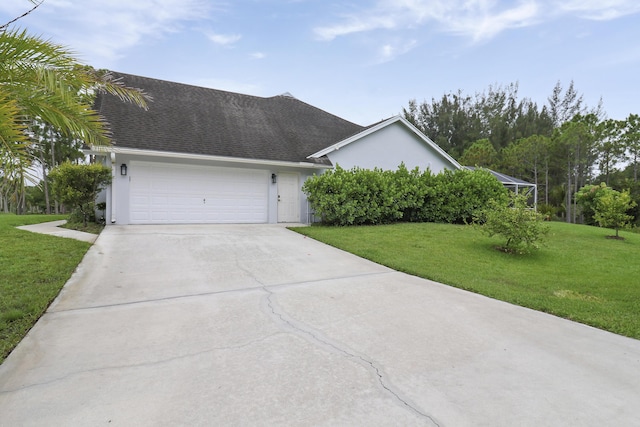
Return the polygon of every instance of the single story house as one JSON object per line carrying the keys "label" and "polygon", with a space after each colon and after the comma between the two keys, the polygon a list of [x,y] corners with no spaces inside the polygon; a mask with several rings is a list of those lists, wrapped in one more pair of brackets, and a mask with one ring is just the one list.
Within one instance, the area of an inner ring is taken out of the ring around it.
{"label": "single story house", "polygon": [[400,115],[366,127],[355,124],[305,103],[288,94],[265,98],[125,74],[115,73],[127,86],[140,88],[153,97],[147,111],[105,93],[96,99],[96,109],[111,125],[112,145],[107,147],[91,147],[86,152],[113,169],[114,180],[103,194],[106,202],[105,218],[108,224],[227,223],[308,223],[311,219],[311,211],[301,187],[308,177],[339,165],[347,170],[354,167],[396,170],[402,161],[410,169],[417,167],[437,173],[445,169],[460,169],[461,165]]}

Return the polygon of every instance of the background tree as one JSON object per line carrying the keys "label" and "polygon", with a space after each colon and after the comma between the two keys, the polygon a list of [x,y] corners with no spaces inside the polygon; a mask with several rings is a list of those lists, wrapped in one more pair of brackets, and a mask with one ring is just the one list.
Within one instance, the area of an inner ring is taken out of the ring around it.
{"label": "background tree", "polygon": [[26,188],[26,198],[27,211],[31,213],[43,213],[45,210],[45,199],[42,184],[37,186],[30,186]]}
{"label": "background tree", "polygon": [[577,115],[584,115],[586,112],[584,105],[583,95],[579,94],[575,89],[573,79],[566,90],[564,90],[560,81],[557,82],[552,91],[552,95],[548,98],[549,108],[549,112],[554,128],[558,128],[563,124],[571,120]]}
{"label": "background tree", "polygon": [[52,188],[54,193],[62,203],[66,204],[80,214],[85,228],[89,219],[94,212],[94,203],[99,192],[112,181],[111,169],[98,163],[88,165],[76,164],[65,162],[51,171],[50,175],[52,182]]}
{"label": "background tree", "polygon": [[619,162],[624,159],[625,149],[626,148],[622,137],[625,127],[625,122],[610,119],[600,122],[597,126],[596,148],[598,155],[598,166],[606,184],[609,185],[609,178],[611,173]]}
{"label": "background tree", "polygon": [[551,139],[545,136],[536,134],[528,137],[517,140],[502,149],[500,153],[500,160],[499,169],[508,174],[536,184],[538,188],[539,202],[544,201],[547,205],[549,202],[549,185],[550,157]]}
{"label": "background tree", "polygon": [[[462,91],[446,94],[441,98],[419,104],[414,100],[409,103],[409,108],[404,110],[405,117],[462,164],[490,166],[502,172],[538,185],[538,204],[544,203],[546,211],[564,215],[567,222],[577,222],[581,220],[574,196],[583,185],[604,181],[616,190],[629,189],[633,200],[640,202],[640,186],[636,185],[640,166],[640,117],[632,113],[625,121],[605,120],[601,100],[595,108],[588,107],[572,81],[565,89],[559,81],[554,87],[546,105],[540,107],[527,98],[518,99],[518,84],[490,86],[487,90],[468,97]],[[497,160],[479,147],[489,148],[488,145],[474,145],[481,140],[488,140],[497,153]],[[624,172],[618,169],[626,161],[630,162]],[[599,170],[599,178],[594,180],[594,173]]]}
{"label": "background tree", "polygon": [[520,102],[517,116],[515,120],[513,140],[516,140],[529,137],[529,136],[538,135],[548,137],[552,135],[554,127],[553,122],[546,105],[539,109],[538,105],[529,99],[525,99]]}
{"label": "background tree", "polygon": [[505,86],[494,84],[486,90],[471,96],[464,94],[461,90],[443,95],[440,99],[433,98],[430,102],[425,101],[419,104],[414,100],[409,101],[409,106],[403,110],[405,118],[412,123],[442,148],[455,158],[460,158],[466,150],[476,141],[482,139],[489,139],[497,151],[507,146],[515,140],[535,135],[551,136],[554,122],[546,105],[541,110],[531,99],[518,99],[518,83],[512,83]]}
{"label": "background tree", "polygon": [[629,159],[633,168],[633,181],[638,183],[638,170],[640,162],[640,116],[637,114],[630,114],[624,122],[621,139]]}
{"label": "background tree", "polygon": [[591,176],[591,172],[594,161],[593,150],[595,139],[595,116],[591,114],[586,116],[576,115],[573,120],[565,123],[553,133],[553,146],[555,157],[558,161],[556,165],[558,171],[564,171],[566,179],[564,183],[565,189],[565,198],[566,222],[576,222],[577,214],[576,203],[573,195],[584,185]]}
{"label": "background tree", "polygon": [[494,168],[498,158],[498,154],[489,139],[485,138],[474,142],[470,147],[466,149],[460,159],[460,164],[468,166],[475,166],[489,168]]}
{"label": "background tree", "polygon": [[51,207],[53,204],[55,213],[58,213],[58,202],[50,200],[50,193],[48,187],[48,172],[52,169],[65,161],[76,162],[82,159],[84,155],[82,152],[82,141],[68,137],[62,134],[49,124],[38,121],[34,121],[30,127],[30,137],[33,142],[31,147],[33,154],[40,166],[43,179],[39,182],[42,187],[45,203],[45,211],[47,214],[51,213]]}
{"label": "background tree", "polygon": [[482,138],[480,131],[480,122],[474,107],[473,98],[460,91],[454,93],[444,94],[438,101],[433,97],[430,103],[426,101],[419,105],[415,100],[410,100],[408,109],[404,109],[404,117],[447,152],[455,157],[459,157],[471,142]]}
{"label": "background tree", "polygon": [[526,172],[524,165],[524,159],[526,154],[522,143],[523,139],[520,139],[511,143],[507,146],[501,149],[499,153],[499,163],[496,168],[501,172],[516,177],[524,176]]}

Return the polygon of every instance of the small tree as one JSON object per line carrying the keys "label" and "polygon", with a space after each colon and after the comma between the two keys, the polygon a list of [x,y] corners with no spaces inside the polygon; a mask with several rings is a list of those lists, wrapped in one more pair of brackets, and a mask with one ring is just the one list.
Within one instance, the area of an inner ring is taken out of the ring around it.
{"label": "small tree", "polygon": [[607,191],[597,198],[594,218],[601,227],[614,228],[616,232],[615,238],[619,239],[619,229],[625,226],[633,217],[626,212],[637,204],[632,200],[628,190],[621,192],[611,189],[607,187]]}
{"label": "small tree", "polygon": [[475,222],[485,234],[492,238],[495,234],[506,239],[505,244],[497,249],[511,253],[527,253],[534,249],[538,249],[544,237],[548,232],[548,227],[544,224],[542,216],[528,206],[526,196],[512,194],[510,204],[499,201],[492,200],[487,208],[481,211],[475,218]]}
{"label": "small tree", "polygon": [[112,179],[110,168],[104,166],[100,164],[80,165],[73,164],[69,162],[65,162],[51,171],[49,175],[52,181],[52,188],[54,193],[61,202],[72,208],[82,216],[83,224],[86,227],[88,219],[93,212],[93,208],[95,200],[100,190],[110,183]]}

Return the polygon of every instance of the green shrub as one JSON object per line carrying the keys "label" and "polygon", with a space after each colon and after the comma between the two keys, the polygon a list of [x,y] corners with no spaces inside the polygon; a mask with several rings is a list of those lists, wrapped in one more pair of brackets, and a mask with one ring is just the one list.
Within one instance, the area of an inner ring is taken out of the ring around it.
{"label": "green shrub", "polygon": [[[75,207],[69,214],[67,219],[67,223],[72,224],[84,224],[85,220],[85,214],[81,211]],[[93,209],[93,204],[89,203],[86,207],[87,212],[86,218],[87,222],[95,222],[95,215]]]}
{"label": "green shrub", "polygon": [[537,249],[550,228],[543,223],[543,216],[532,209],[527,204],[527,198],[523,195],[511,194],[511,203],[505,203],[501,200],[493,200],[489,202],[488,206],[477,214],[474,219],[475,224],[486,234],[490,237],[497,235],[507,240],[504,245],[497,248],[510,253],[527,253],[534,249]]}
{"label": "green shrub", "polygon": [[543,217],[544,220],[549,221],[550,221],[557,217],[557,213],[558,209],[556,207],[549,204],[543,203],[539,203],[537,207],[538,211]]}
{"label": "green shrub", "polygon": [[395,201],[397,209],[401,212],[401,216],[400,220],[408,222],[416,222],[421,221],[420,217],[420,213],[424,205],[431,197],[433,176],[428,169],[422,174],[417,167],[410,171],[402,163],[395,172],[391,172],[392,176],[392,181],[391,186],[392,192],[391,196]]}
{"label": "green shrub", "polygon": [[[52,182],[52,191],[61,202],[72,208],[79,217],[85,227],[88,221],[94,213],[94,205],[98,192],[112,181],[111,168],[96,163],[88,165],[76,164],[65,162],[54,169],[50,172],[49,176]],[[70,218],[70,222],[73,222],[74,218]]]}
{"label": "green shrub", "polygon": [[447,171],[434,176],[429,169],[422,173],[416,168],[410,171],[402,163],[396,171],[370,170],[355,168],[346,171],[337,165],[334,170],[330,170],[319,176],[313,176],[306,181],[303,188],[312,207],[324,223],[334,225],[380,224],[401,221],[461,223],[471,221],[476,210],[485,207],[490,200],[506,200],[507,190],[488,171],[482,170],[471,171],[467,170]]}
{"label": "green shrub", "polygon": [[598,185],[587,185],[583,187],[577,192],[575,196],[577,204],[581,207],[584,223],[588,225],[596,225],[595,214],[596,207],[599,198],[611,189],[603,182]]}
{"label": "green shrub", "polygon": [[303,191],[308,195],[308,199],[316,214],[322,217],[324,223],[336,225],[347,225],[376,224],[392,222],[402,217],[402,212],[398,208],[396,201],[392,195],[392,187],[393,177],[391,173],[380,170],[368,170],[356,168],[347,171],[338,166],[334,170],[330,170],[319,176],[310,177],[304,184]]}
{"label": "green shrub", "polygon": [[489,171],[481,169],[473,170],[462,169],[454,171],[447,170],[435,176],[433,183],[433,189],[431,193],[431,198],[424,203],[422,217],[423,221],[432,222],[455,223],[466,223],[472,221],[475,212],[485,207],[490,200],[506,202],[507,198],[507,191],[504,187]]}

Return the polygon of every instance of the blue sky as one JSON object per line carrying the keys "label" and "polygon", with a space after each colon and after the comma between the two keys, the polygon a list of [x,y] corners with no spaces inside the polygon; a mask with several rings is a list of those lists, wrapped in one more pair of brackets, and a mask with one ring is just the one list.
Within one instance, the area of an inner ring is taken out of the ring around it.
{"label": "blue sky", "polygon": [[[566,88],[572,79],[588,105],[594,108],[601,97],[608,117],[621,119],[640,110],[640,3],[636,0],[359,0],[343,1],[321,0],[46,0],[38,9],[15,25],[72,49],[82,62],[99,68],[266,97],[288,92],[305,102],[364,126],[400,113],[410,99],[429,100],[460,89],[469,94],[485,90],[489,85],[519,83],[519,96],[544,104],[558,80]],[[0,19],[2,24],[32,7],[28,0],[1,0]]]}

